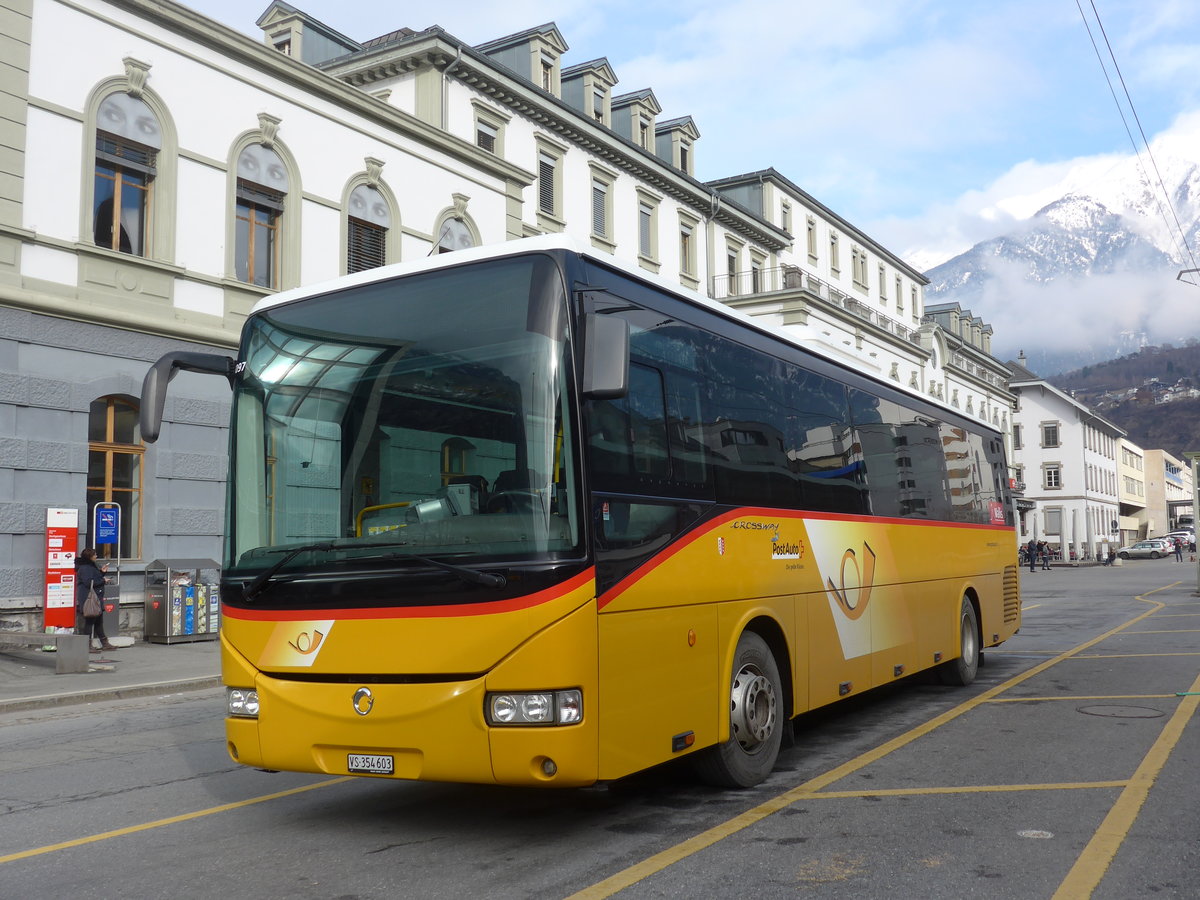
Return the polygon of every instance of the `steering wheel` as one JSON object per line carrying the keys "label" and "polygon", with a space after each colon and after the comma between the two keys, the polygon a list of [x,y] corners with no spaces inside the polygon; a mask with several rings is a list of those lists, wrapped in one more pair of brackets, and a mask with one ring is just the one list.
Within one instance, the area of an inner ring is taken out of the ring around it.
{"label": "steering wheel", "polygon": [[537,491],[518,489],[505,491],[492,495],[485,506],[488,513],[541,513],[543,508],[541,495]]}

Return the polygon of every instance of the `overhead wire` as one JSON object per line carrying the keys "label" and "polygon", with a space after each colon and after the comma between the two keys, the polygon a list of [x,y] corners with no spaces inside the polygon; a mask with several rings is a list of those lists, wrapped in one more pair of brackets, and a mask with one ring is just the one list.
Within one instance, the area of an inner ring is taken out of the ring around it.
{"label": "overhead wire", "polygon": [[[1094,0],[1088,0],[1124,94],[1131,113],[1136,123],[1157,182],[1158,191],[1152,191],[1158,211],[1174,241],[1174,232],[1178,233],[1183,252],[1180,256],[1189,259],[1195,269],[1200,269],[1166,187],[1120,68]],[[1115,90],[1105,62],[1080,1],[1075,0],[1121,119],[1134,150],[1139,167],[1147,181],[1152,181],[1142,161],[1141,152],[1128,123],[1124,110]],[[1175,225],[1174,231],[1163,209],[1164,198]]]}

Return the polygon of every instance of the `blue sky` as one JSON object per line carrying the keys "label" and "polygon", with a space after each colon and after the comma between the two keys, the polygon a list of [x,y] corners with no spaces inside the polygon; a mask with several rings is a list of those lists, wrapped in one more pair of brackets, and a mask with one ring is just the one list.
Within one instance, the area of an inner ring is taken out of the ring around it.
{"label": "blue sky", "polygon": [[[553,5],[524,0],[407,5],[379,0],[293,0],[292,5],[359,41],[405,26],[419,30],[436,24],[472,45],[553,20],[570,46],[565,65],[606,56],[620,80],[617,92],[653,87],[667,117],[693,115],[702,136],[696,151],[697,176],[705,180],[773,167],[894,251],[924,268],[997,233],[1006,216],[1031,213],[1008,198],[1041,195],[1100,160],[1134,153],[1085,25],[1081,7],[1099,45],[1134,136],[1141,141],[1097,24],[1097,12],[1146,135],[1197,130],[1200,119],[1200,9],[1193,0],[826,0],[693,0],[685,4],[660,0],[561,0]],[[197,0],[184,4],[241,31],[260,37],[253,21],[269,6],[241,0]]]}

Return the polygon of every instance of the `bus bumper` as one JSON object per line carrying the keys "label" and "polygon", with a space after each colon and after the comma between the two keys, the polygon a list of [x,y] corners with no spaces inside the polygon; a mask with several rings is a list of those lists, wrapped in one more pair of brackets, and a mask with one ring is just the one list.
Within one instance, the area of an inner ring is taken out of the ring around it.
{"label": "bus bumper", "polygon": [[[224,679],[229,687],[253,685],[258,694],[259,712],[257,718],[226,717],[228,752],[235,761],[256,768],[341,775],[356,774],[400,779],[558,787],[584,786],[597,781],[595,612],[591,604],[585,606],[540,632],[483,675],[463,680],[396,683],[385,680],[325,682],[316,677],[297,679],[257,671],[222,638]],[[572,725],[490,726],[484,717],[487,691],[538,691],[576,688],[583,693],[583,721]],[[387,773],[354,771],[352,764],[368,760],[391,769]]]}

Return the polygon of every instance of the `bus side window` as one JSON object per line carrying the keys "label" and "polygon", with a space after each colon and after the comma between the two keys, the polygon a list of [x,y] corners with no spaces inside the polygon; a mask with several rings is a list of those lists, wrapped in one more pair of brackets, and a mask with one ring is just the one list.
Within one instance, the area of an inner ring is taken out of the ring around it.
{"label": "bus side window", "polygon": [[845,387],[840,383],[799,367],[788,365],[784,391],[787,404],[785,428],[789,466],[800,480],[800,506],[817,511],[858,514],[867,512],[859,464],[855,460],[855,439],[849,424],[849,411]]}
{"label": "bus side window", "polygon": [[940,423],[867,392],[853,389],[850,393],[854,431],[862,451],[870,497],[870,512],[875,515],[944,520],[953,520],[947,452],[956,446],[942,431]]}
{"label": "bus side window", "polygon": [[613,400],[592,402],[589,416],[589,439],[594,470],[599,479],[598,488],[620,491],[632,490],[643,480],[663,480],[669,476],[669,460],[662,374],[657,370],[632,362],[629,374],[629,391],[625,397]]}

